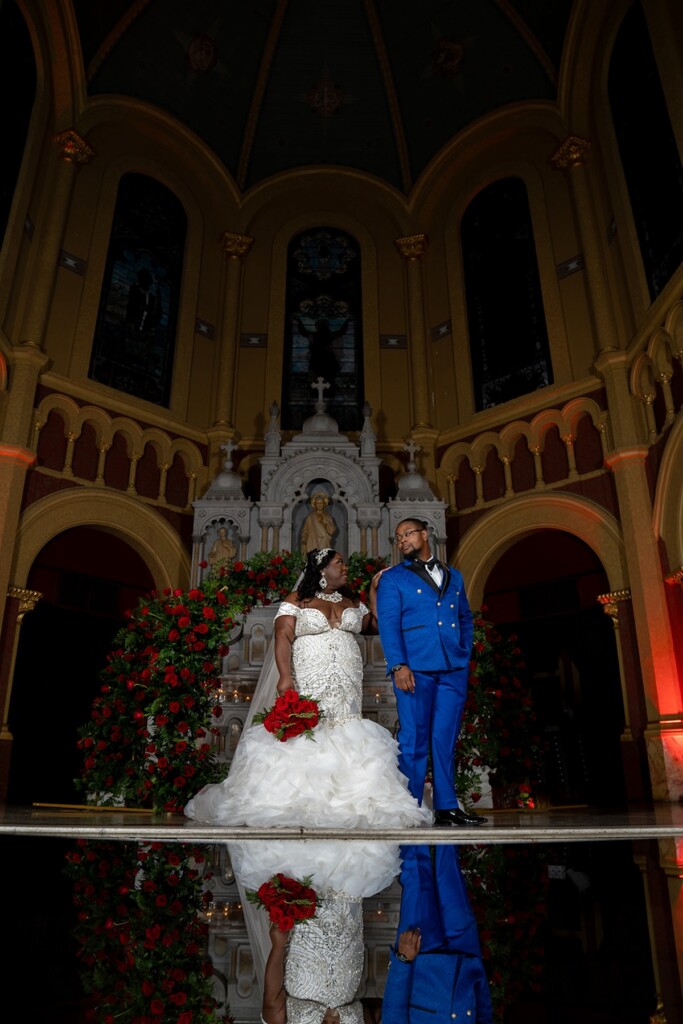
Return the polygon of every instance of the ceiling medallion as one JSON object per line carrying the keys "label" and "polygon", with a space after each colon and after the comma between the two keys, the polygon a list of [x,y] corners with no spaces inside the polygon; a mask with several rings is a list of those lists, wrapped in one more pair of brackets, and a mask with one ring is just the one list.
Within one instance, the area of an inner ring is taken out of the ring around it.
{"label": "ceiling medallion", "polygon": [[459,43],[441,36],[437,41],[432,54],[431,68],[434,75],[445,78],[456,78],[460,72],[464,54],[464,47]]}
{"label": "ceiling medallion", "polygon": [[212,70],[217,61],[218,55],[218,51],[214,41],[207,35],[201,34],[192,38],[187,49],[187,58],[192,72],[199,74],[205,74]]}
{"label": "ceiling medallion", "polygon": [[307,102],[311,109],[322,118],[329,118],[335,115],[344,102],[344,93],[335,83],[327,69],[323,69],[322,75],[306,95]]}

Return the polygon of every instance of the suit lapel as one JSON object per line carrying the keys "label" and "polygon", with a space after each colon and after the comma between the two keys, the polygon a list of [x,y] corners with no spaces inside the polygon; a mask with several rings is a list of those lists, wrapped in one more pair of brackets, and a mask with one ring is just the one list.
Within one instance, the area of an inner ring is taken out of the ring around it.
{"label": "suit lapel", "polygon": [[[405,562],[404,565],[409,571],[415,574],[426,583],[438,594],[440,593],[439,588],[431,576],[423,566],[408,562]],[[444,588],[443,584],[446,579],[446,573],[444,573],[441,594]]]}

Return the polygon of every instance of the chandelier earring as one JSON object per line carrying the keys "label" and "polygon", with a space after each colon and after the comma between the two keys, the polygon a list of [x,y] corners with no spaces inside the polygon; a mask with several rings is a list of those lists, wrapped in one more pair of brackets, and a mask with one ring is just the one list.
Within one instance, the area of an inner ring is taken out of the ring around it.
{"label": "chandelier earring", "polygon": [[337,603],[343,601],[343,595],[338,591],[334,591],[331,593],[325,593],[325,589],[328,585],[328,581],[324,571],[320,574],[319,583],[319,588],[316,592],[315,597],[320,600],[328,602]]}

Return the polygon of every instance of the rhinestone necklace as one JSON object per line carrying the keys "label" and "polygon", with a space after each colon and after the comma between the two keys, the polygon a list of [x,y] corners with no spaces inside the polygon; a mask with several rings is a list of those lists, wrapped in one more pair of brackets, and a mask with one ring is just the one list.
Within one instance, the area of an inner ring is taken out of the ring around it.
{"label": "rhinestone necklace", "polygon": [[336,591],[329,594],[318,590],[315,594],[316,599],[320,600],[334,603],[338,603],[343,600],[343,596],[340,592]]}

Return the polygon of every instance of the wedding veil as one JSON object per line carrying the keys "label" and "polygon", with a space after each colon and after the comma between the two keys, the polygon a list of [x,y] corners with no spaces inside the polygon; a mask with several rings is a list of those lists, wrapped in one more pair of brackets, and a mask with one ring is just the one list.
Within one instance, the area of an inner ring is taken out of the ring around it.
{"label": "wedding veil", "polygon": [[[256,976],[262,996],[266,962],[271,948],[268,917],[264,911],[248,901],[245,889],[236,875],[236,881],[242,905],[245,923],[254,961]],[[275,659],[274,632],[268,647],[250,706],[244,724],[241,736],[236,749],[235,756],[242,740],[248,729],[252,726],[254,715],[270,707],[276,699],[279,674]],[[299,576],[293,588],[295,592],[303,577],[303,571]],[[263,779],[264,785],[268,785],[268,779]]]}

